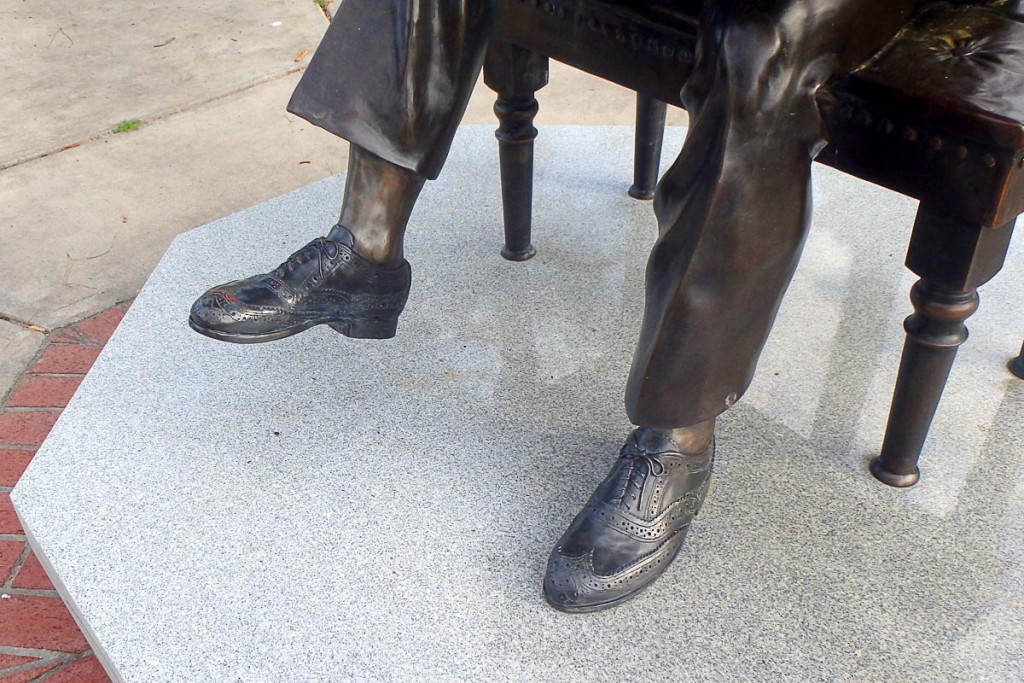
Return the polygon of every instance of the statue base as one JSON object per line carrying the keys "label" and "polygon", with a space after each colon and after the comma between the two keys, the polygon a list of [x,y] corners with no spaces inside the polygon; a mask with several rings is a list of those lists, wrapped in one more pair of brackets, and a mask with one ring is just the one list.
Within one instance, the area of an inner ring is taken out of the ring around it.
{"label": "statue base", "polygon": [[[909,279],[900,262],[915,205],[899,196],[816,167],[816,226],[749,395],[720,421],[714,489],[679,558],[664,577],[637,598],[609,612],[570,617],[546,606],[540,584],[550,548],[605,473],[630,429],[622,411],[622,392],[642,310],[644,266],[657,231],[650,206],[627,197],[631,129],[548,128],[538,138],[534,259],[514,264],[497,256],[502,238],[496,147],[489,127],[462,130],[444,176],[425,190],[408,235],[414,290],[393,341],[352,341],[322,326],[277,343],[243,346],[214,342],[188,329],[191,301],[212,284],[266,270],[334,222],[343,180],[335,177],[186,233],[174,242],[12,496],[36,549],[113,679],[126,681],[549,680],[876,680],[1011,679],[1019,667],[1022,531],[1019,443],[1024,406],[1019,383],[1008,384],[1002,359],[1019,341],[1021,257],[990,287],[956,366],[924,457],[928,483],[908,492],[882,486],[867,474],[867,461],[880,442],[900,350]],[[683,133],[674,130],[665,149],[678,150]]]}

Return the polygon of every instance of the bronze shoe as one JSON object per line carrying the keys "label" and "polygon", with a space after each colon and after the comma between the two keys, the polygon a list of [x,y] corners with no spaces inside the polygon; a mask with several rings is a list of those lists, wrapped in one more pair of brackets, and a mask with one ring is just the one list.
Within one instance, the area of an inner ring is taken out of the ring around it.
{"label": "bronze shoe", "polygon": [[554,608],[567,612],[591,612],[615,606],[634,596],[663,574],[682,547],[692,520],[699,510],[708,491],[714,454],[714,440],[700,453],[686,454],[670,439],[656,429],[639,428],[629,437],[611,471],[563,535],[550,555],[543,587],[545,598]]}
{"label": "bronze shoe", "polygon": [[214,287],[201,296],[192,306],[188,324],[197,332],[218,340],[239,343],[267,342],[293,335],[323,323],[348,337],[381,339],[393,337],[396,332],[397,320],[407,300],[411,283],[410,265],[404,261],[398,268],[388,269],[366,260],[354,251],[352,235],[339,224],[324,238],[318,238],[290,256],[286,261],[273,271]]}

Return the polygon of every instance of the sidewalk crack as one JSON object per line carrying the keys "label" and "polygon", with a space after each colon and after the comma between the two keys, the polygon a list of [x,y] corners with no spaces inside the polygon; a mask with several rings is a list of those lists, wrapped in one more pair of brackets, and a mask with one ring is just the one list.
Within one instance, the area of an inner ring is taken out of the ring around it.
{"label": "sidewalk crack", "polygon": [[51,330],[39,325],[0,313],[0,322],[8,322],[14,324],[31,331],[38,332],[45,335],[50,333]]}

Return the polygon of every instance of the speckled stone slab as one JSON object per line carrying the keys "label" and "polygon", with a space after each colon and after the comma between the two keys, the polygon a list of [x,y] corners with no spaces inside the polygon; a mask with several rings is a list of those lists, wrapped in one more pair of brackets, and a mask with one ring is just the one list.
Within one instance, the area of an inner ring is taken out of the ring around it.
{"label": "speckled stone slab", "polygon": [[[1019,240],[1002,275],[985,290],[927,446],[918,488],[891,490],[870,478],[865,465],[880,443],[899,356],[911,277],[901,266],[915,207],[908,199],[817,167],[814,230],[749,394],[720,423],[715,486],[682,554],[665,577],[637,599],[610,612],[570,617],[546,607],[539,589],[547,552],[609,466],[629,428],[620,402],[642,304],[644,263],[657,228],[649,204],[628,199],[631,130],[603,128],[545,128],[538,143],[534,260],[520,264],[499,259],[501,217],[495,144],[489,127],[462,130],[443,178],[427,187],[411,224],[407,254],[413,265],[414,291],[394,341],[353,341],[323,328],[267,345],[235,346],[200,337],[185,326],[190,302],[209,285],[273,267],[289,252],[327,230],[337,213],[342,178],[330,179],[194,230],[175,241],[13,494],[34,543],[115,679],[136,682],[444,680],[577,681],[1003,681],[1024,679],[1024,385],[1003,368],[1024,335],[1023,255]],[[682,144],[679,130],[670,132],[667,159]]]}

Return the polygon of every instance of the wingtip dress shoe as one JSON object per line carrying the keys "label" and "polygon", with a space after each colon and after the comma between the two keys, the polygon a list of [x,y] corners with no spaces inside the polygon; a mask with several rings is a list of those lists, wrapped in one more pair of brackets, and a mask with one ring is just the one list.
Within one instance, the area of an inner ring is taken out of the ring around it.
{"label": "wingtip dress shoe", "polygon": [[569,613],[591,612],[615,606],[631,598],[661,576],[681,549],[691,523],[707,495],[713,463],[714,439],[698,454],[683,453],[673,441],[657,430],[640,428],[629,437],[611,471],[563,535],[550,555],[543,587],[545,598],[556,609]]}
{"label": "wingtip dress shoe", "polygon": [[354,251],[352,235],[338,224],[327,237],[317,238],[295,253],[273,271],[214,287],[198,298],[191,308],[189,323],[194,330],[211,338],[236,343],[255,343],[276,340],[296,334],[317,325],[325,324],[344,335],[355,338],[385,339],[395,336],[398,318],[407,300],[411,283],[411,269],[407,261],[395,268],[389,269],[366,260]]}

